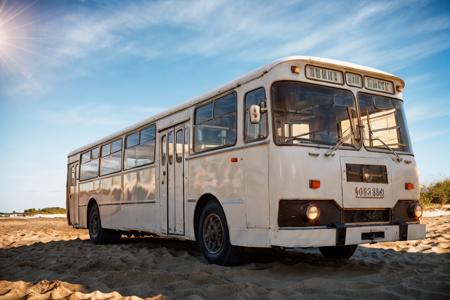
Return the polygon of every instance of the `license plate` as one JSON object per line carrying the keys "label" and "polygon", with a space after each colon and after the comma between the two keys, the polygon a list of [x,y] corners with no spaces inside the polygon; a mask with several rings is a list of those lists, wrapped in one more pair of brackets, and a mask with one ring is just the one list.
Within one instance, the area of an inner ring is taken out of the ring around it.
{"label": "license plate", "polygon": [[355,190],[355,194],[356,198],[384,198],[384,188],[374,187],[356,187]]}

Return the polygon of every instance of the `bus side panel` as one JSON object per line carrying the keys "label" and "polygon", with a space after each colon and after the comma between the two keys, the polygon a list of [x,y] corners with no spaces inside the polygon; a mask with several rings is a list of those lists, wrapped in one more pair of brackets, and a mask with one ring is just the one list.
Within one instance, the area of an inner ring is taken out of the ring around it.
{"label": "bus side panel", "polygon": [[269,204],[268,195],[269,191],[268,176],[268,145],[266,144],[243,149],[244,151],[244,158],[242,164],[245,176],[245,193],[246,215],[247,228],[269,228]]}
{"label": "bus side panel", "polygon": [[100,212],[102,220],[102,226],[106,228],[115,228],[115,226],[119,225],[118,215],[121,209],[120,204],[122,200],[122,177],[120,174],[111,177],[100,179],[100,187],[98,195],[96,199],[99,205]]}
{"label": "bus side panel", "polygon": [[160,228],[159,225],[160,213],[158,209],[159,205],[156,200],[156,181],[155,166],[150,167],[123,174],[123,198],[118,213],[113,216],[111,224],[109,228],[127,230],[139,230],[151,232],[159,232]]}
{"label": "bus side panel", "polygon": [[[244,175],[242,158],[243,154],[242,150],[231,150],[226,152],[209,155],[189,160],[189,198],[196,201],[203,195],[209,193],[216,197],[223,207],[227,220],[230,231],[230,237],[232,244],[234,239],[233,231],[238,230],[246,230],[245,204],[243,197],[243,190]],[[193,222],[193,210],[189,207],[189,220]],[[232,162],[231,158],[238,158],[237,162]]]}

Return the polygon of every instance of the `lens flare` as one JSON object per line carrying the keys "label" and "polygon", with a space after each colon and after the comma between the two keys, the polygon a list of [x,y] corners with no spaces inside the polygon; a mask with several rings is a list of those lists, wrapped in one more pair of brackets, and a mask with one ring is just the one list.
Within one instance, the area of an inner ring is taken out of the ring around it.
{"label": "lens flare", "polygon": [[30,2],[11,1],[11,2],[0,0],[0,76],[8,79],[15,78],[21,80],[28,80],[31,78],[30,63],[28,63],[35,54],[32,49],[34,37],[33,36],[33,25],[30,9],[34,3]]}

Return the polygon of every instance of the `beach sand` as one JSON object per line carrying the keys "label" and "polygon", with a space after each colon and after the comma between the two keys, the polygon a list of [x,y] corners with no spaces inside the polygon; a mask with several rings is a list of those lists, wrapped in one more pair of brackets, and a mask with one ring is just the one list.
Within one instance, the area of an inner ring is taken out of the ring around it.
{"label": "beach sand", "polygon": [[208,264],[201,255],[196,243],[154,238],[128,238],[116,245],[94,245],[89,242],[87,231],[74,229],[68,226],[66,219],[0,219],[0,299],[28,298],[33,299],[58,299],[62,298],[79,299],[117,299],[123,297],[157,299],[346,299],[354,298],[385,299],[450,299],[450,215],[438,217],[422,218],[422,222],[427,224],[427,236],[426,240],[366,245],[360,246],[354,256],[348,261],[325,260],[316,249],[299,250],[282,252],[270,250],[255,250],[250,252],[247,263],[234,267],[222,267]]}

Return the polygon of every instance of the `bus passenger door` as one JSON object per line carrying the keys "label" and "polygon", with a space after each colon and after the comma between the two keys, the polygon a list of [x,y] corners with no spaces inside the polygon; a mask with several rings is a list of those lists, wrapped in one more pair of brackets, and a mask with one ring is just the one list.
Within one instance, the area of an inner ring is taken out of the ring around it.
{"label": "bus passenger door", "polygon": [[162,132],[161,139],[161,157],[160,178],[161,212],[162,216],[161,223],[163,233],[182,235],[184,234],[184,124]]}
{"label": "bus passenger door", "polygon": [[168,225],[167,223],[168,217],[168,210],[167,191],[168,193],[167,186],[167,177],[168,179],[167,170],[167,164],[168,166],[167,158],[168,160],[167,153],[168,146],[167,141],[167,130],[161,134],[160,153],[160,170],[159,183],[160,187],[159,190],[160,195],[161,215],[161,233],[168,233],[167,229]]}
{"label": "bus passenger door", "polygon": [[69,173],[70,171],[69,180],[69,201],[67,209],[69,210],[69,212],[70,224],[75,225],[79,224],[78,199],[78,169],[79,163],[75,163],[70,166]]}
{"label": "bus passenger door", "polygon": [[175,128],[175,137],[174,170],[174,194],[173,205],[175,210],[174,214],[174,218],[175,228],[173,232],[175,234],[184,235],[184,143],[185,137],[184,130],[184,124]]}

